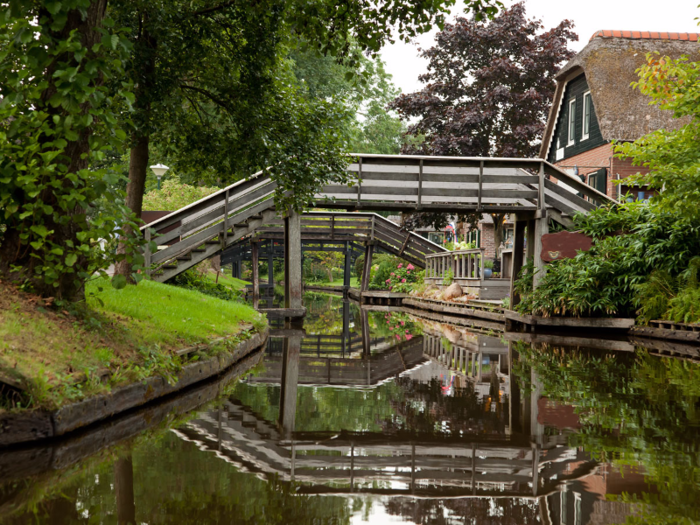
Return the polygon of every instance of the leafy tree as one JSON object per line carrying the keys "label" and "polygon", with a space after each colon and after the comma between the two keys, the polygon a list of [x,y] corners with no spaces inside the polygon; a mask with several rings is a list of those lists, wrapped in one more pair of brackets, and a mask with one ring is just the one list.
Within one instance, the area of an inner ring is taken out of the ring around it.
{"label": "leafy tree", "polygon": [[[418,92],[399,96],[391,105],[404,119],[419,118],[408,127],[408,135],[423,138],[422,142],[409,144],[403,148],[403,153],[414,154],[498,157],[534,157],[537,153],[555,89],[554,76],[563,62],[575,55],[567,44],[578,39],[571,21],[565,19],[556,27],[544,32],[540,21],[526,19],[524,3],[517,3],[489,21],[481,22],[474,19],[459,18],[436,35],[436,45],[421,54],[429,61],[428,72],[418,78],[427,85]],[[496,245],[500,244],[502,237],[503,214],[494,214]]]}
{"label": "leafy tree", "polygon": [[179,177],[176,176],[164,181],[160,190],[154,189],[145,195],[143,201],[143,206],[144,210],[174,211],[193,203],[219,190],[215,187],[187,185],[179,181]]}
{"label": "leafy tree", "polygon": [[697,191],[700,181],[700,61],[692,62],[687,56],[674,60],[667,57],[660,57],[657,53],[647,55],[647,64],[638,70],[640,81],[632,85],[642,93],[650,97],[650,103],[664,110],[672,111],[675,118],[687,119],[687,123],[678,129],[671,130],[663,129],[657,130],[633,142],[616,145],[616,152],[622,157],[631,158],[635,165],[649,167],[649,173],[628,178],[625,183],[644,185],[661,192],[653,199],[666,209],[675,209],[688,216],[698,217],[700,198]]}
{"label": "leafy tree", "polygon": [[131,224],[119,204],[122,200],[113,189],[118,177],[102,169],[89,170],[90,162],[100,162],[106,149],[120,143],[126,136],[116,125],[119,103],[128,105],[132,97],[123,81],[122,56],[128,45],[106,17],[107,0],[76,0],[57,2],[45,0],[13,1],[4,4],[0,17],[0,181],[0,241],[0,274],[46,296],[72,300],[81,290],[85,279],[109,265],[111,255],[93,248],[98,239],[110,240],[120,233],[121,224]]}

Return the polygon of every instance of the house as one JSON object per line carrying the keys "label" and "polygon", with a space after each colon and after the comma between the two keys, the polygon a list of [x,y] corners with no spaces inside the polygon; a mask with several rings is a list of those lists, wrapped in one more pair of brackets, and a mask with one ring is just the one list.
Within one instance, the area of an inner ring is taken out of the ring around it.
{"label": "house", "polygon": [[651,195],[645,188],[613,183],[638,172],[645,173],[645,168],[632,165],[631,160],[614,158],[612,141],[633,141],[657,129],[678,129],[688,120],[674,119],[672,113],[649,105],[649,98],[630,86],[638,80],[637,69],[646,63],[646,53],[653,52],[673,58],[688,54],[693,61],[699,59],[698,34],[604,30],[596,32],[584,49],[563,67],[556,76],[557,86],[542,142],[540,157],[582,178],[585,182],[611,197],[619,200],[629,193],[632,199],[645,198]]}

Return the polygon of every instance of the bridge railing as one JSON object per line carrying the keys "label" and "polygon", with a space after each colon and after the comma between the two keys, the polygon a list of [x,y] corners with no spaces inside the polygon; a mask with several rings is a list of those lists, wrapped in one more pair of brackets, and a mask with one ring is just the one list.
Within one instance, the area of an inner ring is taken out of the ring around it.
{"label": "bridge railing", "polygon": [[454,280],[466,280],[481,281],[484,274],[484,249],[469,249],[436,254],[426,255],[426,271],[424,279],[427,282],[433,284],[442,284],[450,271]]}
{"label": "bridge railing", "polygon": [[[477,210],[499,212],[532,211],[550,206],[569,214],[591,211],[596,205],[573,192],[598,202],[604,202],[613,200],[571,175],[542,159],[450,157],[371,155],[356,155],[357,160],[349,168],[355,183],[351,186],[338,184],[327,185],[317,195],[325,207],[346,207],[354,205],[357,209],[414,210],[437,211]],[[564,182],[572,191],[555,182]]]}

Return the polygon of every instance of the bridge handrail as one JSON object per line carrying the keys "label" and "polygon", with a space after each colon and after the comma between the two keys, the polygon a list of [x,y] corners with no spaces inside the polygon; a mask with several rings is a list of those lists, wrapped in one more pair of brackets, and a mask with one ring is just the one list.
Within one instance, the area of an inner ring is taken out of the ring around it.
{"label": "bridge handrail", "polygon": [[452,270],[454,279],[481,280],[484,274],[484,258],[485,249],[481,248],[450,251],[445,253],[431,254],[426,254],[426,270],[425,279],[434,280],[443,280],[449,270]]}
{"label": "bridge handrail", "polygon": [[262,170],[246,178],[238,181],[216,192],[190,204],[148,224],[141,227],[142,232],[148,228],[162,229],[191,217],[194,219],[193,214],[208,211],[209,207],[213,207],[225,201],[227,193],[230,197],[236,194],[242,194],[248,191],[252,191],[258,186],[263,184],[271,180],[267,170]]}

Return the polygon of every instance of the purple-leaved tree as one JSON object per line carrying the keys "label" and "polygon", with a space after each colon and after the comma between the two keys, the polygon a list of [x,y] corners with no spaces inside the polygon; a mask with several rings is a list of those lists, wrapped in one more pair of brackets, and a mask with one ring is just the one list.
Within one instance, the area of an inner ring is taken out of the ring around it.
{"label": "purple-leaved tree", "polygon": [[[537,154],[555,88],[554,76],[564,62],[575,54],[568,46],[569,42],[578,40],[570,20],[564,20],[556,27],[544,32],[540,20],[527,20],[524,3],[517,3],[491,20],[482,22],[460,17],[437,35],[435,46],[420,53],[429,60],[428,72],[418,78],[426,86],[418,92],[400,95],[389,105],[405,119],[419,119],[409,126],[407,133],[414,140],[407,140],[402,152],[406,154],[507,157],[533,157]],[[496,247],[500,244],[502,237],[503,214],[494,214]],[[430,214],[413,222],[422,223],[444,222],[439,220],[440,214]]]}

